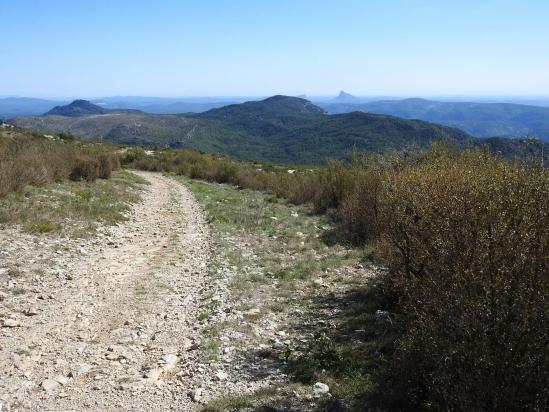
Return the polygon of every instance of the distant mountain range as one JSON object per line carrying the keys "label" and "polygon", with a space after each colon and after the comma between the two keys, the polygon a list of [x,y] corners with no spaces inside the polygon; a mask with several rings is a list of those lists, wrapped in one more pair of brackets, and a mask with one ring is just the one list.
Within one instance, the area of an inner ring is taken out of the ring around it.
{"label": "distant mountain range", "polygon": [[241,103],[251,98],[243,97],[195,97],[173,98],[138,97],[130,96],[126,97],[122,96],[116,96],[99,99],[92,102],[107,109],[130,109],[139,110],[148,113],[165,114],[197,113],[206,111],[210,109],[224,106],[230,104]]}
{"label": "distant mountain range", "polygon": [[[496,136],[519,138],[530,136],[549,141],[549,107],[507,103],[449,102],[415,98],[399,100],[367,100],[363,97],[356,97],[342,90],[337,97],[321,99],[313,103],[332,114],[348,113],[355,111],[396,116],[408,119],[422,120],[458,128],[473,136],[482,138]],[[162,114],[180,114],[199,113],[233,104],[243,103],[246,99],[242,97],[177,98],[136,97],[115,96],[90,101],[107,112],[114,110],[138,110],[145,113]],[[49,111],[56,106],[61,107],[69,102],[24,98],[0,98],[0,118],[5,120],[22,115],[38,115]]]}
{"label": "distant mountain range", "polygon": [[66,101],[59,101],[21,97],[8,97],[0,99],[0,120],[2,119],[6,120],[17,116],[26,115],[39,115],[51,110],[54,106],[69,103]]}
{"label": "distant mountain range", "polygon": [[[149,113],[164,114],[199,113],[214,108],[236,103],[241,103],[251,98],[239,97],[187,97],[177,98],[155,97],[125,96],[115,96],[91,100],[90,102],[98,106],[107,110],[137,110]],[[70,100],[59,100],[43,99],[20,97],[9,97],[5,98],[0,98],[0,119],[6,120],[17,116],[32,115],[40,115],[51,110],[54,107],[70,103]]]}
{"label": "distant mountain range", "polygon": [[534,136],[549,142],[549,107],[543,107],[504,103],[441,102],[416,98],[411,99],[378,101],[361,103],[347,102],[330,102],[318,103],[329,113],[334,114],[358,111],[391,115],[409,119],[419,119],[458,128],[476,137],[489,137],[493,136],[516,137]]}
{"label": "distant mountain range", "polygon": [[[104,140],[125,144],[138,144],[165,147],[187,147],[209,152],[228,154],[242,159],[294,163],[321,163],[327,158],[345,158],[352,149],[376,153],[392,150],[402,151],[416,147],[425,147],[435,141],[445,141],[459,146],[478,145],[485,142],[508,155],[522,149],[522,143],[505,139],[479,140],[458,129],[418,120],[409,120],[392,116],[355,112],[330,115],[306,99],[286,96],[274,96],[260,101],[253,101],[216,108],[199,114],[173,115],[150,114],[134,110],[108,110],[84,100],[77,100],[66,106],[57,107],[41,116],[20,116],[11,121],[18,126],[40,131],[68,132],[85,139]],[[535,145],[527,150],[535,151]]]}

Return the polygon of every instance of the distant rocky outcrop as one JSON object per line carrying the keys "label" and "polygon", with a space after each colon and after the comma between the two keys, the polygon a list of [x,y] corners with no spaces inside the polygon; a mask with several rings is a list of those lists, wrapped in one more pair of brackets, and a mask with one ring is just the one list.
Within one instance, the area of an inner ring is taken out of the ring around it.
{"label": "distant rocky outcrop", "polygon": [[334,101],[340,102],[343,103],[349,103],[358,102],[359,99],[356,97],[344,91],[340,91],[339,95],[335,98],[334,97]]}

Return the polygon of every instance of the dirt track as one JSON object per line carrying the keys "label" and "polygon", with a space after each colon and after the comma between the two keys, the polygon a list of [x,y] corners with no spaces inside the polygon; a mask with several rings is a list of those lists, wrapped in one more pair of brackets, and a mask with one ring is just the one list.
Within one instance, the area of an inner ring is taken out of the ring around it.
{"label": "dirt track", "polygon": [[[68,241],[64,244],[13,232],[0,233],[0,266],[2,286],[0,300],[0,401],[4,410],[185,410],[193,408],[188,393],[201,379],[193,366],[200,333],[195,322],[202,296],[208,292],[207,266],[211,253],[208,229],[200,209],[189,190],[174,180],[156,174],[138,173],[152,184],[143,193],[143,201],[133,206],[128,223],[112,228],[104,228],[103,234],[89,241]],[[16,278],[8,272],[14,267],[24,267],[24,274]],[[25,294],[13,293],[4,289],[22,288]]]}

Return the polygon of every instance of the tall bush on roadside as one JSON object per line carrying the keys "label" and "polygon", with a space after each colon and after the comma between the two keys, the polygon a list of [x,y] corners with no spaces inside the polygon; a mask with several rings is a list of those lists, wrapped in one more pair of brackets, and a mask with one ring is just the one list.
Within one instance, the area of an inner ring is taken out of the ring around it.
{"label": "tall bush on roadside", "polygon": [[416,405],[423,409],[463,411],[544,410],[549,394],[548,344],[549,338],[547,301],[549,289],[549,172],[545,169],[510,163],[480,152],[467,152],[457,156],[435,152],[425,161],[389,175],[381,192],[381,210],[386,236],[392,247],[387,259],[392,268],[394,287],[401,298],[399,324],[402,331],[392,362],[389,396]]}
{"label": "tall bush on roadside", "polygon": [[339,206],[337,212],[337,218],[341,226],[354,242],[366,242],[375,239],[378,235],[381,229],[379,226],[379,199],[382,188],[382,172],[374,168],[358,171],[354,177],[352,183],[343,194],[342,198],[339,202]]}
{"label": "tall bush on roadside", "polygon": [[323,168],[318,171],[315,177],[318,190],[313,200],[313,204],[317,212],[324,212],[330,209],[337,208],[346,194],[354,185],[354,181],[355,175],[354,171],[341,161],[331,161]]}
{"label": "tall bush on roadside", "polygon": [[99,166],[98,173],[98,177],[104,179],[108,179],[112,176],[112,172],[120,169],[120,162],[119,157],[111,153],[102,153],[95,157]]}
{"label": "tall bush on roadside", "polygon": [[119,159],[108,146],[92,144],[82,144],[69,135],[59,134],[57,138],[46,137],[40,133],[14,128],[7,131],[0,130],[0,198],[11,192],[21,191],[26,185],[38,186],[70,178],[74,180],[82,179],[92,182],[99,177],[105,179],[110,178],[112,171],[121,168]]}
{"label": "tall bush on roadside", "polygon": [[99,177],[100,169],[100,163],[95,159],[89,156],[84,155],[80,155],[74,159],[72,169],[69,176],[71,180],[77,181],[82,179],[89,182],[93,182]]}

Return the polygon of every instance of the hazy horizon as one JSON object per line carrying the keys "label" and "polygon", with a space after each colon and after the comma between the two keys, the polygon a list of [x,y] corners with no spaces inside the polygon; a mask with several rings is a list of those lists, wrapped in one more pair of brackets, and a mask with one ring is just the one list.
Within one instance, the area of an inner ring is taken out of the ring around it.
{"label": "hazy horizon", "polygon": [[[310,95],[306,93],[296,94],[286,94],[282,93],[247,95],[243,94],[225,95],[218,95],[214,94],[210,95],[122,95],[110,94],[95,96],[75,95],[71,96],[47,95],[22,95],[20,94],[0,95],[1,99],[10,98],[25,98],[62,101],[78,99],[91,100],[122,98],[137,98],[160,99],[174,100],[175,99],[222,99],[251,98],[256,99],[267,98],[276,95],[286,95],[296,97],[302,97],[308,99],[331,99],[337,97],[340,91],[332,94],[318,95]],[[440,99],[447,100],[451,99],[462,100],[466,99],[479,100],[531,99],[549,99],[549,93],[545,94],[501,94],[497,95],[481,94],[476,95],[470,94],[423,94],[419,93],[415,94],[366,95],[355,94],[345,90],[341,90],[361,99],[378,99],[382,98],[395,99],[421,98],[428,99]]]}
{"label": "hazy horizon", "polygon": [[385,2],[350,0],[335,3],[331,1],[292,1],[260,2],[243,0],[192,2],[168,0],[158,2],[120,1],[114,3],[103,0],[89,2],[20,0],[2,5],[2,16],[0,53],[6,58],[0,68],[0,94],[45,98],[69,96],[95,98],[110,96],[201,97],[269,96],[274,94],[320,96],[332,96],[343,90],[357,96],[422,97],[426,96],[543,97],[549,95],[549,27],[546,23],[549,3],[539,0],[487,0],[452,2],[429,0],[389,0]]}

